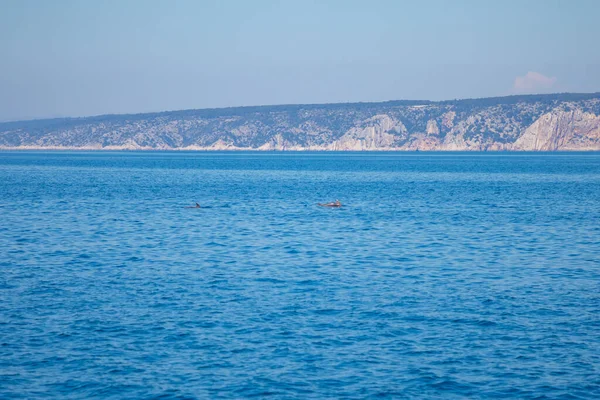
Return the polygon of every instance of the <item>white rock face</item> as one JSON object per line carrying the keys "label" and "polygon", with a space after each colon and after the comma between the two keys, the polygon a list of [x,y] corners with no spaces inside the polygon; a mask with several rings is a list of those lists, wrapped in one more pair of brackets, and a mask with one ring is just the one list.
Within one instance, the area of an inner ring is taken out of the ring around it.
{"label": "white rock face", "polygon": [[274,150],[281,151],[288,150],[290,146],[287,142],[282,136],[281,134],[276,134],[271,140],[258,147],[258,150],[272,151]]}
{"label": "white rock face", "polygon": [[426,131],[428,135],[432,135],[435,136],[439,135],[440,131],[438,127],[437,122],[434,120],[430,120],[427,122],[427,126]]}
{"label": "white rock face", "polygon": [[221,139],[219,139],[208,148],[210,150],[234,150],[239,149],[231,143],[228,143]]}
{"label": "white rock face", "polygon": [[545,151],[566,150],[600,150],[600,117],[590,113],[585,113],[580,110],[573,111],[556,111],[543,115],[530,126],[516,141],[512,147],[513,150]]}
{"label": "white rock face", "polygon": [[443,116],[442,124],[447,128],[452,128],[454,125],[454,118],[456,117],[456,113],[453,111],[452,111],[445,113]]}
{"label": "white rock face", "polygon": [[376,115],[369,119],[365,120],[361,126],[352,128],[344,134],[341,138],[337,140],[328,147],[332,150],[366,150],[389,149],[394,148],[394,144],[396,139],[396,134],[406,134],[406,129],[402,122],[393,119],[387,115]]}

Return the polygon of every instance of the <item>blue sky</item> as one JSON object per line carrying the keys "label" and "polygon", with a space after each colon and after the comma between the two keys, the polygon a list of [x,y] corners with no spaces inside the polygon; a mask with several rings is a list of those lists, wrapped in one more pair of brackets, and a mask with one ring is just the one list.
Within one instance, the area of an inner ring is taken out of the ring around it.
{"label": "blue sky", "polygon": [[468,0],[370,1],[180,0],[164,1],[142,0],[0,0],[0,120],[62,116],[75,116],[263,104],[380,101],[394,99],[443,99],[484,97],[523,93],[600,91],[600,23],[600,0]]}

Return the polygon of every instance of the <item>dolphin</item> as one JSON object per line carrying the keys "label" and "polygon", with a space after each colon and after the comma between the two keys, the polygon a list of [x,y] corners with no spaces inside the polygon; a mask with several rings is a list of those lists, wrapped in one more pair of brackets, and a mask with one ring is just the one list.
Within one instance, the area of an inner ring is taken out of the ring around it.
{"label": "dolphin", "polygon": [[334,201],[336,202],[324,203],[317,203],[317,205],[323,207],[327,207],[338,208],[342,206],[341,202],[338,200]]}

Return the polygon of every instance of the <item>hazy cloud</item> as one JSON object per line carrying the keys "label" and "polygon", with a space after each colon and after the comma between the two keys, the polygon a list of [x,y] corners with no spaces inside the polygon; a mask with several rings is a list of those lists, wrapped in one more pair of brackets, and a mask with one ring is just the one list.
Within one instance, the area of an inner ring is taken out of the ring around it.
{"label": "hazy cloud", "polygon": [[545,92],[551,90],[554,86],[557,80],[556,77],[548,77],[538,72],[529,71],[525,76],[520,76],[516,77],[513,86],[513,91],[516,93],[534,93]]}

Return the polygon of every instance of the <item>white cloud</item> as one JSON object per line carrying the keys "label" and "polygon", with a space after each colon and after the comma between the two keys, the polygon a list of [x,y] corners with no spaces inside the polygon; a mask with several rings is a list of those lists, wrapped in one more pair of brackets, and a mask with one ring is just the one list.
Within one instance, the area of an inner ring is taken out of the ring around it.
{"label": "white cloud", "polygon": [[557,77],[548,77],[538,72],[529,71],[525,76],[520,76],[516,77],[513,86],[513,92],[518,93],[537,93],[550,91],[554,86],[557,80]]}

